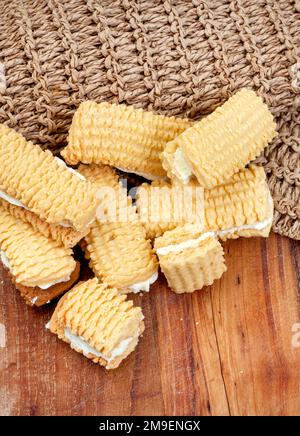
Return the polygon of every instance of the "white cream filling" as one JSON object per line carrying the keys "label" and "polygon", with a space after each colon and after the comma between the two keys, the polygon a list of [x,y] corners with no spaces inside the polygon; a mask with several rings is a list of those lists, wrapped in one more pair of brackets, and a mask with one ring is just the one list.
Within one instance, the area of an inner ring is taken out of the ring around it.
{"label": "white cream filling", "polygon": [[178,147],[174,154],[173,167],[174,172],[177,177],[185,184],[187,183],[192,175],[192,169],[185,157],[183,151],[179,148]]}
{"label": "white cream filling", "polygon": [[0,251],[0,257],[3,264],[9,271],[11,271],[11,267],[7,256],[1,249]]}
{"label": "white cream filling", "polygon": [[70,280],[70,275],[66,276],[64,278],[58,279],[55,281],[42,285],[37,285],[40,289],[45,290],[57,284],[67,282]]}
{"label": "white cream filling", "polygon": [[151,277],[146,280],[145,281],[136,283],[127,287],[127,289],[130,289],[133,293],[137,293],[141,291],[145,292],[149,292],[150,288],[151,285],[157,280],[158,276],[158,271],[156,271]]}
{"label": "white cream filling", "polygon": [[[43,290],[45,290],[56,284],[66,282],[70,280],[70,275],[57,280],[46,284],[40,285],[35,285],[38,287]],[[13,274],[13,271],[8,258],[4,251],[0,250],[0,258],[4,266]]]}
{"label": "white cream filling", "polygon": [[54,157],[54,158],[60,166],[64,167],[65,168],[82,180],[86,180],[86,178],[81,174],[77,171],[72,168],[68,167],[65,162],[61,159],[57,157]]}
{"label": "white cream filling", "polygon": [[89,353],[97,357],[102,358],[108,362],[110,362],[116,358],[124,353],[133,339],[133,337],[130,337],[121,341],[117,347],[112,350],[110,357],[106,356],[105,355],[89,345],[90,344],[81,337],[76,335],[67,327],[64,331],[65,338],[70,342],[70,346],[74,349],[82,352],[84,356],[88,357]]}
{"label": "white cream filling", "polygon": [[261,221],[255,223],[251,225],[247,225],[235,226],[227,229],[216,231],[211,231],[203,233],[201,236],[195,239],[191,239],[180,243],[158,248],[156,251],[158,255],[167,255],[170,253],[177,253],[181,252],[186,249],[190,248],[194,248],[198,246],[199,242],[200,242],[211,237],[223,237],[230,234],[244,230],[261,230],[263,229],[272,223],[273,218],[272,216]]}
{"label": "white cream filling", "polygon": [[173,244],[165,247],[161,247],[157,249],[157,254],[160,255],[167,255],[170,253],[177,253],[182,251],[186,249],[193,248],[197,247],[201,241],[206,239],[210,237],[214,237],[215,236],[215,232],[206,232],[199,237],[195,239],[190,239],[177,244]]}
{"label": "white cream filling", "polygon": [[68,228],[72,228],[73,226],[69,223],[66,221],[62,221],[58,223],[60,224],[59,225],[62,227]]}
{"label": "white cream filling", "polygon": [[28,208],[20,201],[14,198],[7,194],[3,191],[0,191],[0,198],[1,198],[11,204],[28,210]]}
{"label": "white cream filling", "polygon": [[129,173],[135,174],[144,178],[152,181],[157,180],[162,180],[166,178],[162,176],[156,176],[151,174],[140,172],[134,171],[136,170],[131,170],[119,167],[115,167],[121,171]]}

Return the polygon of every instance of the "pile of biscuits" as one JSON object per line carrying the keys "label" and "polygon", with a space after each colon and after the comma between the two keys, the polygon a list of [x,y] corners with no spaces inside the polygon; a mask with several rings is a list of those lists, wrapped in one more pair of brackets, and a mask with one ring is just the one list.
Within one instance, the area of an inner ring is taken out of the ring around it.
{"label": "pile of biscuits", "polygon": [[[117,367],[135,348],[144,329],[142,310],[128,299],[127,294],[148,291],[157,278],[159,265],[172,290],[177,293],[192,292],[212,283],[221,276],[226,269],[221,241],[236,237],[268,236],[272,223],[273,205],[263,169],[251,163],[277,134],[272,115],[260,97],[250,90],[243,88],[210,115],[198,122],[159,115],[126,106],[106,103],[83,102],[75,113],[69,133],[68,144],[61,154],[64,160],[28,141],[18,133],[0,124],[0,259],[28,305],[41,306],[62,295],[47,327],[75,350],[108,369]],[[74,257],[73,249],[77,244],[83,250],[95,277],[79,284],[80,264]],[[139,175],[148,180],[137,187],[134,200],[119,179],[119,170]],[[191,193],[188,206],[179,211],[187,192]]]}

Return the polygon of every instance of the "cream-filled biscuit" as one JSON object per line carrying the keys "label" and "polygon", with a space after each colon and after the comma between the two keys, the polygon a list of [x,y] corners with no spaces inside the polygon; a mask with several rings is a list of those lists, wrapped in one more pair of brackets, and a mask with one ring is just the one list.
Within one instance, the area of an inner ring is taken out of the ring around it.
{"label": "cream-filled biscuit", "polygon": [[216,235],[223,240],[230,238],[259,236],[266,237],[270,234],[273,218],[273,202],[267,182],[265,173],[262,167],[251,165],[250,167],[237,173],[225,184],[204,192],[204,199],[205,231],[214,231]]}
{"label": "cream-filled biscuit", "polygon": [[161,156],[163,165],[170,178],[178,180],[184,183],[188,183],[192,176],[196,177],[200,185],[207,189],[223,184],[236,173],[241,170],[252,160],[260,154],[267,145],[276,135],[276,126],[273,117],[266,104],[252,90],[242,89],[211,114],[196,123],[167,144]]}
{"label": "cream-filled biscuit", "polygon": [[76,112],[73,118],[68,138],[68,146],[63,150],[62,155],[69,164],[76,164],[80,162],[87,164],[107,164],[118,168],[126,172],[135,173],[151,180],[166,176],[161,163],[160,154],[163,150],[165,145],[186,129],[192,125],[192,121],[184,119],[159,115],[124,105],[87,101],[82,103]]}
{"label": "cream-filled biscuit", "polygon": [[83,247],[91,268],[97,277],[102,281],[125,292],[149,291],[150,287],[156,280],[158,276],[158,263],[150,243],[146,236],[146,232],[136,213],[135,209],[132,205],[131,200],[126,191],[118,181],[118,177],[112,168],[105,166],[80,166],[79,171],[92,181],[97,187],[101,203],[102,211],[97,213],[98,219],[92,226],[85,240]]}
{"label": "cream-filled biscuit", "polygon": [[94,187],[77,172],[67,167],[63,161],[53,156],[50,151],[44,151],[37,145],[25,140],[22,135],[3,125],[0,125],[0,198],[15,205],[31,211],[48,223],[74,228],[77,232],[85,232],[94,220],[97,207],[99,203]]}
{"label": "cream-filled biscuit", "polygon": [[223,249],[221,245],[213,233],[208,233],[203,234],[195,225],[187,225],[168,231],[162,236],[156,239],[154,245],[155,251],[159,259],[160,267],[166,278],[169,286],[175,293],[190,293],[212,284],[215,280],[219,279],[226,270]]}
{"label": "cream-filled biscuit", "polygon": [[21,286],[29,288],[39,288],[41,293],[56,286],[55,291],[61,293],[69,288],[79,276],[74,272],[78,267],[72,255],[72,250],[68,249],[52,239],[46,237],[36,230],[29,224],[11,215],[0,204],[0,254],[2,263],[12,276],[16,287]]}
{"label": "cream-filled biscuit", "polygon": [[69,344],[75,350],[95,362],[109,369],[117,368],[122,361],[136,348],[139,338],[144,330],[143,314],[141,308],[133,306],[133,302],[129,300],[116,289],[110,287],[106,284],[101,284],[96,278],[80,283],[62,297],[57,306],[48,326],[50,331]]}

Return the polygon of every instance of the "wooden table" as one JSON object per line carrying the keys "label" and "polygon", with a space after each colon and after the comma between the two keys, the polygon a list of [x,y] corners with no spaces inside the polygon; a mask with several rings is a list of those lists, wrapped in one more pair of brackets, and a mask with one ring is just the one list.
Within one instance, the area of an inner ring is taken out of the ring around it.
{"label": "wooden table", "polygon": [[[54,305],[39,310],[27,307],[11,284],[6,273],[0,270],[0,393],[0,412],[5,415],[141,415],[187,414],[220,415],[285,415],[300,414],[300,340],[293,328],[300,333],[300,310],[299,299],[300,277],[300,243],[273,234],[268,240],[255,238],[230,241],[225,244],[228,272],[213,286],[191,295],[177,295],[169,291],[162,277],[149,294],[136,299],[143,307],[147,329],[137,349],[117,370],[107,371],[95,365],[73,351],[44,329]],[[3,335],[5,329],[6,341]]]}

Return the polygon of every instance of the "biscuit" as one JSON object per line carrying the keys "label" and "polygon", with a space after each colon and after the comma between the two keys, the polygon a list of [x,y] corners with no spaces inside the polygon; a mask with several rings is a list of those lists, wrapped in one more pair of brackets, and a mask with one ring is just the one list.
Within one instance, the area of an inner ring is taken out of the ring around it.
{"label": "biscuit", "polygon": [[19,291],[22,297],[29,306],[41,307],[42,306],[49,303],[64,293],[68,290],[78,281],[80,273],[80,263],[76,260],[76,266],[73,272],[71,273],[69,281],[57,284],[43,290],[38,287],[27,287],[15,282],[14,276],[10,272],[9,274],[13,283]]}
{"label": "biscuit", "polygon": [[124,105],[86,101],[80,105],[73,118],[68,137],[68,146],[62,151],[62,155],[69,164],[76,164],[80,162],[87,164],[107,164],[128,172],[137,174],[149,179],[153,179],[166,176],[160,160],[160,155],[165,145],[193,124],[190,120],[159,115]]}
{"label": "biscuit", "polygon": [[271,113],[266,105],[252,90],[242,89],[211,114],[187,129],[166,145],[165,149],[162,154],[163,167],[171,178],[179,179],[186,184],[192,175],[196,177],[200,185],[207,189],[223,184],[262,152],[264,148],[276,135],[276,126]]}
{"label": "biscuit", "polygon": [[[135,210],[124,188],[118,183],[116,174],[113,169],[93,166],[93,168],[79,166],[79,170],[97,186],[99,195],[102,199],[101,203],[102,213],[97,212],[98,220],[92,225],[88,234],[85,238],[84,250],[90,266],[97,277],[102,281],[125,292],[149,291],[150,286],[157,278],[158,264],[149,240],[147,240],[145,230],[137,215]],[[113,201],[114,193],[119,201]]]}
{"label": "biscuit", "polygon": [[223,248],[213,233],[214,232],[202,234],[195,225],[186,225],[167,232],[162,236],[155,240],[154,248],[158,256],[161,269],[167,280],[169,287],[176,293],[190,293],[212,284],[215,280],[219,279],[226,270]]}
{"label": "biscuit", "polygon": [[23,136],[4,125],[0,125],[0,197],[16,200],[18,204],[30,210],[48,223],[72,227],[79,232],[86,231],[95,218],[95,214],[99,201],[96,197],[96,192],[92,185],[72,169],[66,167],[63,161],[54,157],[49,151],[43,151],[39,146],[25,140]]}
{"label": "biscuit", "polygon": [[46,289],[58,283],[69,282],[71,275],[75,269],[76,263],[72,256],[72,250],[64,247],[54,240],[47,238],[29,224],[11,215],[0,205],[0,249],[1,259],[5,267],[13,274],[15,282],[27,287],[38,287],[42,289]]}
{"label": "biscuit", "polygon": [[267,182],[265,173],[263,168],[251,164],[248,168],[237,173],[225,184],[205,191],[204,196],[205,231],[214,231],[218,237],[224,240],[230,238],[258,236],[267,237],[271,229],[273,217],[273,203]]}
{"label": "biscuit", "polygon": [[203,226],[204,218],[203,207],[204,209],[204,196],[203,189],[196,183],[189,183],[189,185],[184,185],[177,183],[172,184],[166,181],[155,181],[150,184],[146,183],[142,184],[137,190],[136,197],[136,206],[138,215],[146,230],[146,234],[147,238],[152,239],[157,238],[167,231],[187,223],[197,223],[199,227]]}
{"label": "biscuit", "polygon": [[102,365],[107,369],[117,368],[120,364],[136,347],[140,336],[144,330],[143,314],[140,307],[134,307],[132,301],[128,301],[125,295],[121,295],[118,290],[101,283],[95,278],[85,282],[81,282],[63,296],[59,302],[49,322],[49,329],[62,340],[70,344],[71,348],[84,355],[95,363]]}
{"label": "biscuit", "polygon": [[101,222],[112,222],[116,223],[123,222],[136,221],[137,219],[136,211],[132,204],[131,198],[127,196],[127,192],[124,188],[121,182],[119,182],[119,177],[114,168],[102,164],[98,165],[92,165],[80,165],[78,171],[92,183],[97,191],[97,196],[100,202],[96,212],[97,220]]}
{"label": "biscuit", "polygon": [[48,223],[39,218],[36,214],[28,210],[14,205],[4,200],[0,200],[0,205],[10,214],[26,223],[30,224],[34,229],[38,231],[47,238],[50,238],[58,242],[63,245],[67,248],[71,248],[75,246],[88,232],[78,232],[72,228],[62,226]]}

